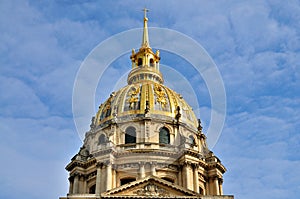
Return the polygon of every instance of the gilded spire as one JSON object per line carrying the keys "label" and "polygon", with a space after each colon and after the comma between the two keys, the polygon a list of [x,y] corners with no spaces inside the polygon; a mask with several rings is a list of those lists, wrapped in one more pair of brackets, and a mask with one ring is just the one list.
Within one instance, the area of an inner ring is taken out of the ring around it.
{"label": "gilded spire", "polygon": [[132,69],[128,76],[127,82],[130,84],[136,83],[147,82],[151,81],[156,83],[163,84],[163,77],[159,69],[159,63],[160,59],[159,54],[159,50],[158,50],[154,53],[151,48],[149,42],[148,31],[147,22],[148,20],[147,15],[148,9],[145,8],[143,9],[144,13],[144,25],[142,43],[141,48],[136,53],[134,49],[133,49],[130,57],[132,64]]}
{"label": "gilded spire", "polygon": [[150,47],[148,34],[148,30],[147,23],[148,19],[146,14],[149,10],[145,8],[143,9],[144,13],[144,23],[143,34],[142,43],[141,47],[144,47],[149,48]]}

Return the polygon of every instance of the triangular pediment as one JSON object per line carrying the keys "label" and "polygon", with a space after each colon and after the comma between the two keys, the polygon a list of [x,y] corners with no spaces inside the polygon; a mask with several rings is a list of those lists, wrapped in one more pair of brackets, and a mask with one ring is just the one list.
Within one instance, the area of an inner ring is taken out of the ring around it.
{"label": "triangular pediment", "polygon": [[184,197],[189,196],[195,197],[199,195],[198,194],[190,190],[184,188],[180,186],[174,184],[162,179],[158,178],[154,176],[148,176],[146,178],[132,182],[129,183],[108,191],[101,194],[102,197],[108,196],[113,197],[120,196],[137,196],[142,197],[144,196],[145,198],[150,197],[176,197],[180,196]]}

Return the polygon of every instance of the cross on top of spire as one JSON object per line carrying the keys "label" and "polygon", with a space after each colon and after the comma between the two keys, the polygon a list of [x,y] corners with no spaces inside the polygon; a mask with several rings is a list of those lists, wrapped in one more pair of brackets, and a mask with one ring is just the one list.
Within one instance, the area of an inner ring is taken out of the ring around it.
{"label": "cross on top of spire", "polygon": [[146,8],[145,7],[142,11],[144,12],[144,18],[147,18],[147,12],[148,12],[150,11]]}
{"label": "cross on top of spire", "polygon": [[150,47],[149,43],[148,30],[147,23],[148,19],[147,17],[147,13],[149,10],[145,8],[143,9],[144,15],[144,21],[143,36],[142,43],[141,47],[144,47],[149,48]]}

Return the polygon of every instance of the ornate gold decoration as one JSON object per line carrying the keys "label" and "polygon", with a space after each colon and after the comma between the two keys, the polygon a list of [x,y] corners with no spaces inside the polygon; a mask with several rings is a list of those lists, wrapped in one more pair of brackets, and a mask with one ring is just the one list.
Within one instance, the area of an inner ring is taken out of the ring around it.
{"label": "ornate gold decoration", "polygon": [[135,109],[134,108],[135,103],[139,101],[138,96],[138,95],[140,92],[140,87],[138,86],[136,87],[132,87],[130,93],[129,91],[130,98],[128,100],[129,104],[129,108],[131,109]]}
{"label": "ornate gold decoration", "polygon": [[163,88],[159,84],[155,84],[154,86],[154,90],[157,97],[157,100],[158,104],[159,102],[164,109],[167,102],[167,98],[166,100],[165,94],[166,94]]}
{"label": "ornate gold decoration", "polygon": [[115,95],[114,91],[110,96],[106,102],[102,111],[102,113],[100,119],[101,120],[106,117],[108,117],[111,113],[111,106],[113,98]]}
{"label": "ornate gold decoration", "polygon": [[104,110],[106,110],[111,109],[111,105],[113,98],[115,95],[114,91],[110,96],[105,105]]}

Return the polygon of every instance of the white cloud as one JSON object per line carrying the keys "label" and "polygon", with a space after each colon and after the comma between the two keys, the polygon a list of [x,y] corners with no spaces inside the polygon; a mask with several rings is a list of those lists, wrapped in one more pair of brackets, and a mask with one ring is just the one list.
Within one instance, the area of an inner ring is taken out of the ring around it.
{"label": "white cloud", "polygon": [[38,198],[46,193],[46,198],[58,197],[59,193],[64,195],[68,189],[67,180],[67,173],[63,169],[77,150],[76,146],[80,145],[80,141],[72,124],[72,120],[57,117],[53,117],[42,119],[28,119],[6,118],[0,117],[0,123],[1,135],[0,148],[2,159],[6,164],[2,165],[0,175],[2,176],[0,183],[2,184],[0,196],[7,198],[17,198],[25,195],[31,198]]}
{"label": "white cloud", "polygon": [[224,187],[228,194],[234,191],[235,197],[240,198],[285,198],[287,197],[292,198],[296,198],[298,188],[296,184],[297,180],[295,176],[299,176],[299,172],[297,169],[300,163],[299,161],[278,160],[269,158],[261,159],[237,158],[239,159],[231,159],[235,162],[231,165],[232,167],[230,169],[232,177],[230,178],[230,182],[225,183]]}
{"label": "white cloud", "polygon": [[48,113],[48,107],[40,99],[36,94],[36,91],[32,89],[29,85],[27,85],[23,82],[15,78],[7,78],[0,75],[0,90],[2,94],[0,95],[1,104],[3,107],[1,111],[1,115],[10,117],[14,116],[15,117],[32,117],[37,118],[46,116]]}

